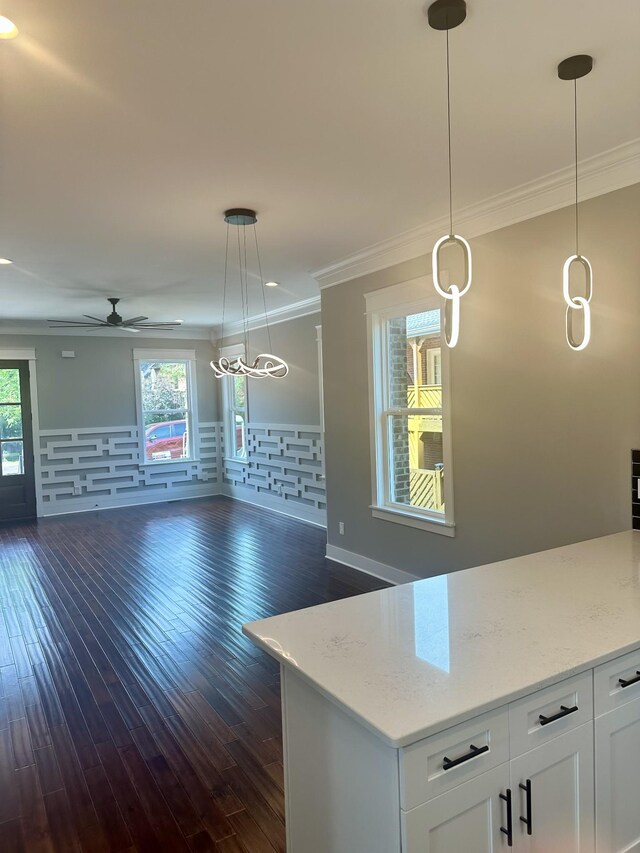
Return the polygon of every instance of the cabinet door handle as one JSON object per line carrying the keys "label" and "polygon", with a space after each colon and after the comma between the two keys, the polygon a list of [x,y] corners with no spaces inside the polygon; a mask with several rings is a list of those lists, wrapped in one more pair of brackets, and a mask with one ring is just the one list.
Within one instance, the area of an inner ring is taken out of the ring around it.
{"label": "cabinet door handle", "polygon": [[527,835],[532,835],[532,795],[531,780],[527,778],[525,784],[520,783],[519,788],[526,792],[526,816],[520,816],[520,820],[527,826]]}
{"label": "cabinet door handle", "polygon": [[509,847],[513,846],[512,810],[512,793],[510,788],[506,788],[506,794],[499,793],[500,798],[506,802],[507,814],[507,827],[500,827],[501,832],[507,836],[507,843]]}
{"label": "cabinet door handle", "polygon": [[563,705],[560,705],[561,710],[557,713],[551,716],[547,717],[541,714],[539,716],[539,721],[541,726],[547,725],[568,715],[578,711],[578,706],[567,707]]}
{"label": "cabinet door handle", "polygon": [[622,689],[637,683],[640,682],[640,671],[636,671],[636,676],[632,678],[627,680],[620,678],[618,682]]}
{"label": "cabinet door handle", "polygon": [[443,759],[443,769],[446,771],[463,763],[479,755],[489,751],[489,746],[477,747],[470,743],[470,752],[467,753],[455,759],[449,759],[446,755]]}

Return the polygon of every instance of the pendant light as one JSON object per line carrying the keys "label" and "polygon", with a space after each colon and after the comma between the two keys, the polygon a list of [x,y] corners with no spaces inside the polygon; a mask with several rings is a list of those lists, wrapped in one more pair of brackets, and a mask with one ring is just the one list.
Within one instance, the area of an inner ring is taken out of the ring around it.
{"label": "pendant light", "polygon": [[227,376],[246,376],[250,378],[285,378],[289,371],[286,361],[268,352],[257,355],[253,362],[249,362],[249,311],[247,249],[247,227],[253,227],[253,235],[263,303],[269,350],[271,350],[271,337],[264,289],[265,285],[262,272],[256,227],[257,216],[254,210],[240,208],[225,210],[224,219],[227,225],[225,256],[222,327],[220,339],[224,339],[224,330],[228,277],[230,233],[230,226],[237,228],[237,249],[239,276],[239,286],[242,309],[242,322],[245,351],[244,357],[228,358],[222,357],[209,363],[217,379]]}
{"label": "pendant light", "polygon": [[[429,24],[432,28],[446,33],[447,122],[448,142],[449,212],[449,232],[438,239],[432,248],[432,263],[433,283],[436,291],[445,301],[444,324],[444,338],[448,347],[453,348],[458,343],[460,324],[460,300],[469,290],[472,280],[472,259],[470,246],[465,238],[454,233],[452,209],[452,167],[451,122],[450,72],[449,49],[449,31],[463,23],[466,18],[467,10],[465,0],[437,0],[428,7],[427,14]],[[462,285],[449,284],[447,291],[442,286],[440,280],[440,263],[439,259],[441,248],[454,243],[462,249],[464,260],[464,280]]]}
{"label": "pendant light", "polygon": [[[591,320],[590,303],[593,292],[593,272],[589,260],[580,253],[579,244],[578,178],[578,123],[577,100],[577,80],[589,74],[593,66],[593,58],[589,55],[574,55],[562,61],[556,69],[560,80],[572,80],[574,84],[574,148],[575,170],[575,252],[566,259],[563,268],[563,296],[566,304],[565,323],[567,344],[575,351],[580,351],[586,348],[589,343],[591,335]],[[586,292],[585,296],[571,296],[571,268],[576,263],[583,267],[585,274]],[[583,312],[583,325],[581,339],[577,339],[574,333],[573,323],[576,310]]]}

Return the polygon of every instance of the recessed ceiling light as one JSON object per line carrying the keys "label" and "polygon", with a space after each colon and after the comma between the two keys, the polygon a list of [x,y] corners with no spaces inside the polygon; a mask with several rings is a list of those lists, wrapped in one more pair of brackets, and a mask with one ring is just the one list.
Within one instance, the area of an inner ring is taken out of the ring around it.
{"label": "recessed ceiling light", "polygon": [[266,287],[276,287],[280,284],[278,282],[274,281],[269,281],[265,282],[265,284]]}
{"label": "recessed ceiling light", "polygon": [[173,322],[177,324],[181,324],[185,322],[184,321],[183,319],[175,319]]}
{"label": "recessed ceiling light", "polygon": [[13,22],[4,16],[0,15],[0,39],[14,39],[18,34],[18,29]]}
{"label": "recessed ceiling light", "polygon": [[0,258],[0,265],[9,265],[13,263],[13,261],[7,258]]}

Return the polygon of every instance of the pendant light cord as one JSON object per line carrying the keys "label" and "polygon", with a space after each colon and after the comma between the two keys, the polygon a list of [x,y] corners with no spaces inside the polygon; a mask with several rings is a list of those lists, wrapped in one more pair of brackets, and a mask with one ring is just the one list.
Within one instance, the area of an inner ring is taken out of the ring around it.
{"label": "pendant light cord", "polygon": [[225,341],[224,340],[225,315],[226,311],[227,288],[228,266],[229,240],[229,223],[226,223],[226,236],[225,255],[224,278],[223,303],[222,314],[221,342]]}
{"label": "pendant light cord", "polygon": [[245,349],[245,360],[249,360],[249,310],[248,287],[247,245],[246,240],[246,225],[242,225],[243,249],[243,254],[244,276],[242,276],[242,267],[241,270],[241,282],[244,277],[243,294],[244,337]]}
{"label": "pendant light cord", "polygon": [[256,227],[254,222],[254,237],[260,282],[262,294],[265,322],[267,332],[268,348],[269,353],[273,352],[271,341],[271,334],[268,317],[264,281],[262,270]]}
{"label": "pendant light cord", "polygon": [[246,311],[244,293],[242,254],[242,250],[240,230],[239,224],[237,227],[237,242],[238,264],[241,302],[242,318],[242,332],[245,348],[245,360],[248,356],[246,350]]}
{"label": "pendant light cord", "polygon": [[575,253],[579,256],[579,223],[578,200],[578,122],[577,99],[577,79],[574,79],[574,147],[575,169],[575,234],[576,246]]}
{"label": "pendant light cord", "polygon": [[449,234],[453,236],[452,203],[452,161],[451,138],[451,109],[450,86],[450,69],[449,46],[449,31],[447,28],[446,33],[446,65],[447,87],[447,116],[448,138],[448,168],[449,190]]}

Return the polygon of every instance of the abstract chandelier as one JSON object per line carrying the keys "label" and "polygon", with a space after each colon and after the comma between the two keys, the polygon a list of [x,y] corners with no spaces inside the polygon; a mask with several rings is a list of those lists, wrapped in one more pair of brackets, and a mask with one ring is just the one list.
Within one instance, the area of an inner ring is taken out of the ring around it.
{"label": "abstract chandelier", "polygon": [[217,379],[229,376],[245,376],[249,378],[285,378],[290,370],[287,364],[283,359],[268,352],[258,354],[253,361],[249,361],[249,309],[247,253],[247,239],[246,230],[247,226],[253,226],[253,235],[262,295],[269,350],[272,349],[265,294],[256,227],[257,215],[252,209],[235,208],[225,211],[224,218],[227,225],[225,257],[223,308],[221,339],[224,340],[224,328],[227,293],[229,253],[229,225],[237,227],[237,249],[245,355],[232,358],[221,357],[209,363]]}
{"label": "abstract chandelier", "polygon": [[[591,335],[591,318],[590,303],[593,293],[593,272],[589,260],[579,252],[578,170],[578,128],[577,105],[577,79],[589,74],[593,66],[593,58],[589,55],[575,55],[564,60],[557,66],[558,77],[563,80],[572,80],[574,84],[574,131],[575,191],[574,207],[575,211],[575,252],[566,259],[563,268],[563,296],[566,304],[565,321],[566,339],[569,347],[575,351],[580,351],[586,348],[589,343]],[[585,277],[585,296],[571,295],[571,268],[575,263],[583,266]],[[573,329],[574,313],[582,311],[583,316],[581,340],[577,340]]]}
{"label": "abstract chandelier", "polygon": [[[472,261],[470,245],[465,238],[454,233],[452,209],[452,174],[451,129],[450,67],[449,56],[449,31],[463,23],[467,13],[465,0],[437,0],[428,7],[427,13],[430,26],[434,29],[446,32],[447,121],[448,137],[449,218],[449,233],[439,238],[434,245],[432,251],[432,271],[434,288],[445,301],[444,334],[445,342],[449,348],[455,347],[458,341],[460,325],[460,299],[470,290],[472,279]],[[450,243],[458,246],[463,250],[465,272],[462,287],[451,283],[445,291],[441,284],[439,256],[442,248]]]}

